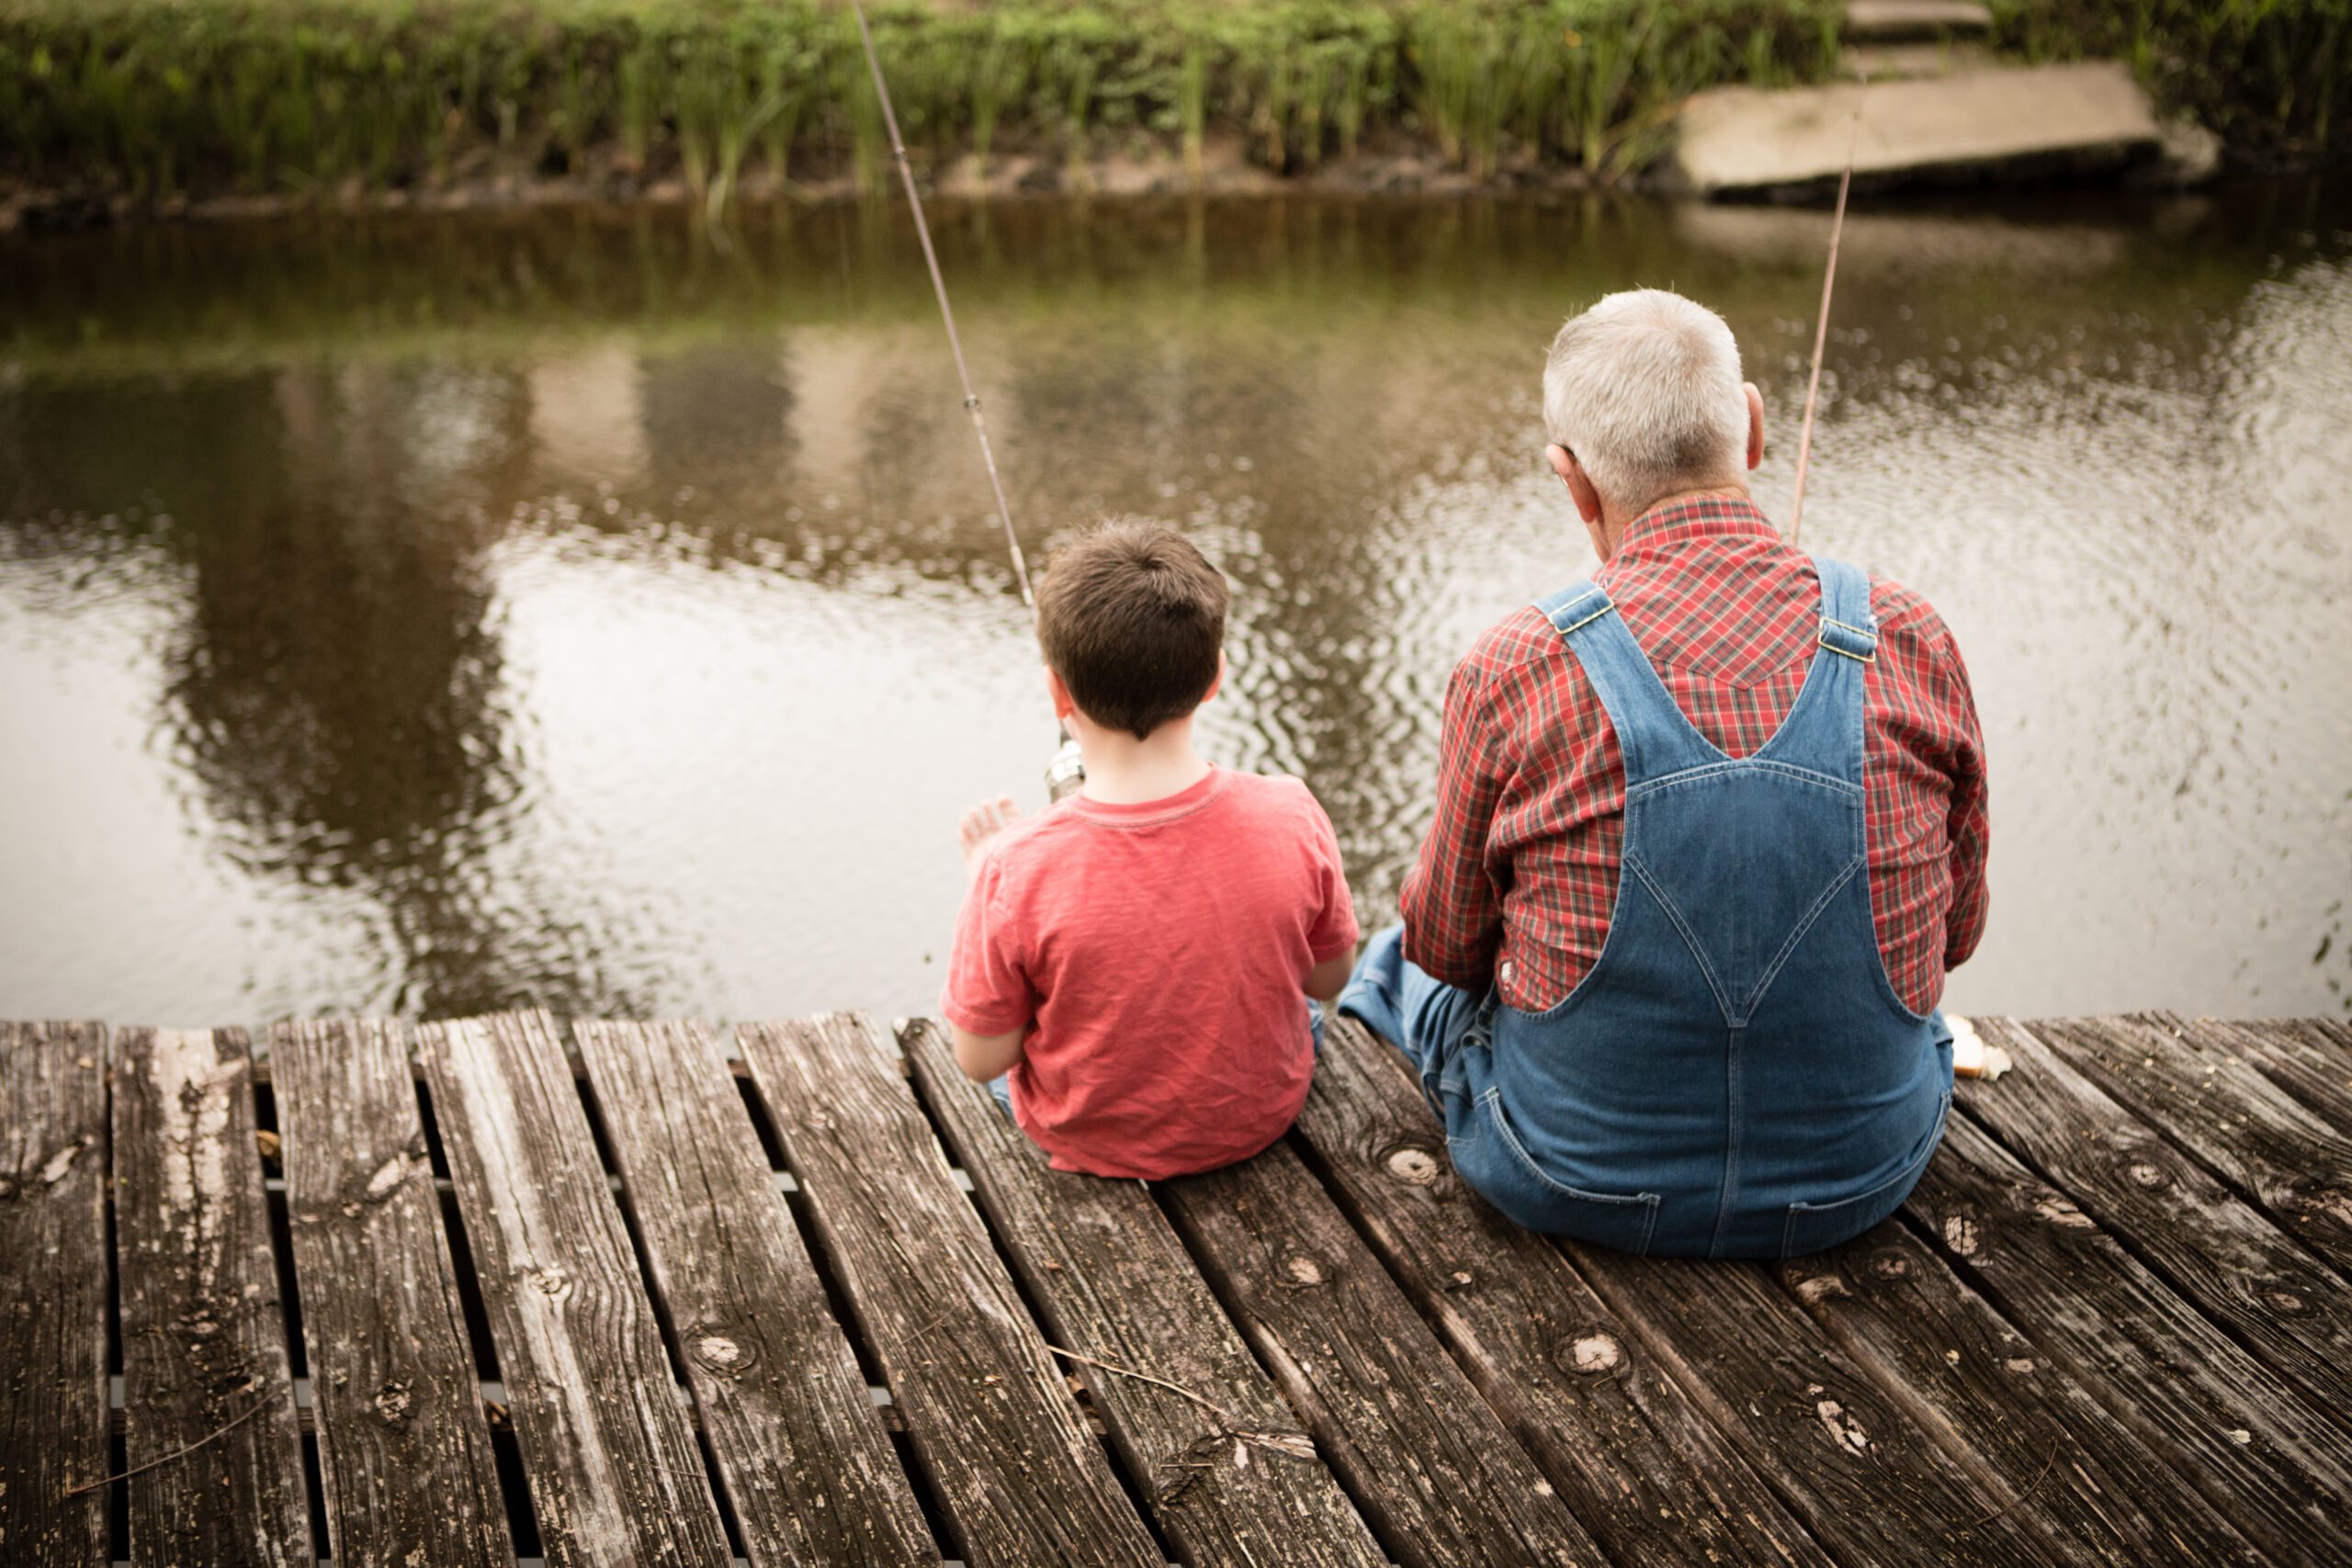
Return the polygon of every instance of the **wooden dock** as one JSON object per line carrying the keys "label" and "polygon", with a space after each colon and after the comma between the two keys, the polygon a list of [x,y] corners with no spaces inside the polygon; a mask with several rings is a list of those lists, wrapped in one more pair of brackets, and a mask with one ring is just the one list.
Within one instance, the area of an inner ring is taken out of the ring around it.
{"label": "wooden dock", "polygon": [[1440,1132],[1395,1055],[1349,1025],[1335,1029],[1296,1132],[1241,1168],[1151,1187],[1051,1173],[920,1021],[889,1037],[854,1015],[713,1030],[514,1014],[422,1026],[343,1021],[280,1026],[257,1053],[243,1032],[0,1024],[0,1560],[11,1564],[593,1564],[974,1563],[1429,1564],[2352,1562],[2352,1035],[2335,1021],[2232,1024],[2154,1016],[1978,1025],[2018,1062],[1997,1085],[1963,1084],[1943,1147],[1903,1213],[1838,1251],[1776,1265],[1646,1261],[1535,1237],[1503,1222],[1452,1178]]}

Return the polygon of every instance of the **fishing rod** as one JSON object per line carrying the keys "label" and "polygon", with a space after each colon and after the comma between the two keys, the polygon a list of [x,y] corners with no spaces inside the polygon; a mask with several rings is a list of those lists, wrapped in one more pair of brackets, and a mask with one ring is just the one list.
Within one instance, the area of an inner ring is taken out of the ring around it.
{"label": "fishing rod", "polygon": [[[907,198],[956,368],[963,397],[980,449],[1021,597],[1034,617],[1036,607],[1032,583],[989,437],[980,400],[974,389],[922,204],[896,117],[894,106],[861,0],[852,0],[852,9],[884,119],[892,152]],[[1051,800],[1058,800],[1076,790],[1083,781],[1083,769],[1075,742],[1065,728],[1060,730],[1060,743],[1045,774]]]}
{"label": "fishing rod", "polygon": [[1825,349],[1842,231],[1859,142],[1860,113],[1856,111],[1848,158],[1839,181],[1807,392],[1804,409],[1797,457],[1789,539],[1792,547],[1798,542]]}

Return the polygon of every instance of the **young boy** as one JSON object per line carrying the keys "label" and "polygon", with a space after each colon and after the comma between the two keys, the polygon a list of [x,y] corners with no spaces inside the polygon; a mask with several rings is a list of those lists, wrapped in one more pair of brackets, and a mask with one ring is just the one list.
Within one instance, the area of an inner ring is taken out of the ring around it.
{"label": "young boy", "polygon": [[1301,782],[1230,773],[1203,760],[1193,746],[1193,713],[1221,684],[1227,584],[1190,543],[1159,525],[1112,525],[1089,536],[1057,557],[1037,597],[1038,626],[1053,705],[1082,751],[1086,777],[1080,792],[1017,824],[1010,798],[974,809],[961,826],[970,882],[956,931],[942,1005],[962,1070],[978,1081],[1008,1074],[1012,1112],[1058,1168],[1150,1180],[1216,1168],[1257,1154],[1291,1126],[1307,1092],[1316,1045],[1306,997],[1329,1001],[1346,981],[1358,932],[1332,827]]}

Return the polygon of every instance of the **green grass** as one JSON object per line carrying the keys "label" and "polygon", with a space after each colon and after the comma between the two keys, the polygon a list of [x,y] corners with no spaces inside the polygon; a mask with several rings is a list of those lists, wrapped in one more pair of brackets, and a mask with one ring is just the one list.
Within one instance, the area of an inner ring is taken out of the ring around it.
{"label": "green grass", "polygon": [[[888,176],[888,148],[846,8],[817,0],[0,0],[0,178],[49,188],[142,196],[424,186],[463,177],[615,171],[633,176],[681,175],[716,212],[752,169],[786,180],[848,175],[869,189]],[[1636,130],[1679,96],[1720,80],[1818,78],[1835,63],[1831,0],[996,0],[985,6],[876,0],[874,25],[910,150],[923,162],[1020,150],[1077,163],[1102,152],[1157,148],[1183,158],[1197,175],[1210,137],[1233,134],[1268,168],[1306,170],[1385,136],[1430,142],[1482,176],[1512,161],[1617,168]]]}
{"label": "green grass", "polygon": [[[847,9],[833,0],[0,0],[0,185],[103,197],[343,192],[565,174],[628,183],[676,175],[717,215],[752,174],[792,183],[847,177],[869,191],[888,178],[888,148]],[[1424,147],[1479,178],[1524,166],[1579,166],[1604,179],[1644,165],[1663,148],[1665,112],[1688,93],[1726,81],[1777,85],[1825,77],[1836,65],[1838,0],[875,0],[874,25],[912,155],[934,170],[967,153],[987,163],[1013,151],[1083,166],[1102,153],[1155,151],[1182,160],[1198,179],[1212,139],[1237,138],[1260,165],[1292,173],[1377,148]],[[2345,143],[2352,0],[1994,0],[2003,45],[2032,58],[2110,53],[2130,61],[2167,105],[2189,110],[2246,149],[2319,156]]]}

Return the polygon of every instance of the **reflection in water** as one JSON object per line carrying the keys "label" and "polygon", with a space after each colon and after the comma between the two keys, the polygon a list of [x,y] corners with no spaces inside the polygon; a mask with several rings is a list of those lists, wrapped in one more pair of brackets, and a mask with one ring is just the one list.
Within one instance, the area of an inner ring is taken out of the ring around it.
{"label": "reflection in water", "polygon": [[[0,1010],[198,1021],[356,1008],[440,1014],[533,1000],[562,1010],[753,1013],[927,1007],[958,877],[943,829],[966,796],[1034,781],[1049,737],[1030,648],[916,254],[895,213],[763,213],[723,253],[669,214],[591,212],[141,231],[0,245],[0,734],[21,764],[0,788],[0,881],[41,891],[0,917]],[[1807,543],[1860,558],[1934,596],[1970,652],[1995,753],[1996,925],[1951,1003],[2022,1012],[2161,1005],[2233,1013],[2346,1010],[2344,889],[2352,884],[2352,682],[2335,642],[2351,604],[2352,239],[2323,188],[2259,187],[2209,200],[1858,213],[1849,228]],[[1822,234],[1819,214],[1596,202],[1010,207],[951,214],[940,237],[1017,513],[1035,553],[1102,513],[1159,515],[1191,531],[1236,581],[1231,681],[1207,731],[1230,763],[1304,773],[1332,811],[1369,917],[1388,903],[1426,820],[1439,701],[1453,659],[1485,623],[1589,565],[1572,515],[1537,469],[1536,370],[1551,326],[1602,288],[1668,282],[1723,308],[1782,420],[1800,396]],[[1777,508],[1789,469],[1776,452],[1758,490]]]}

